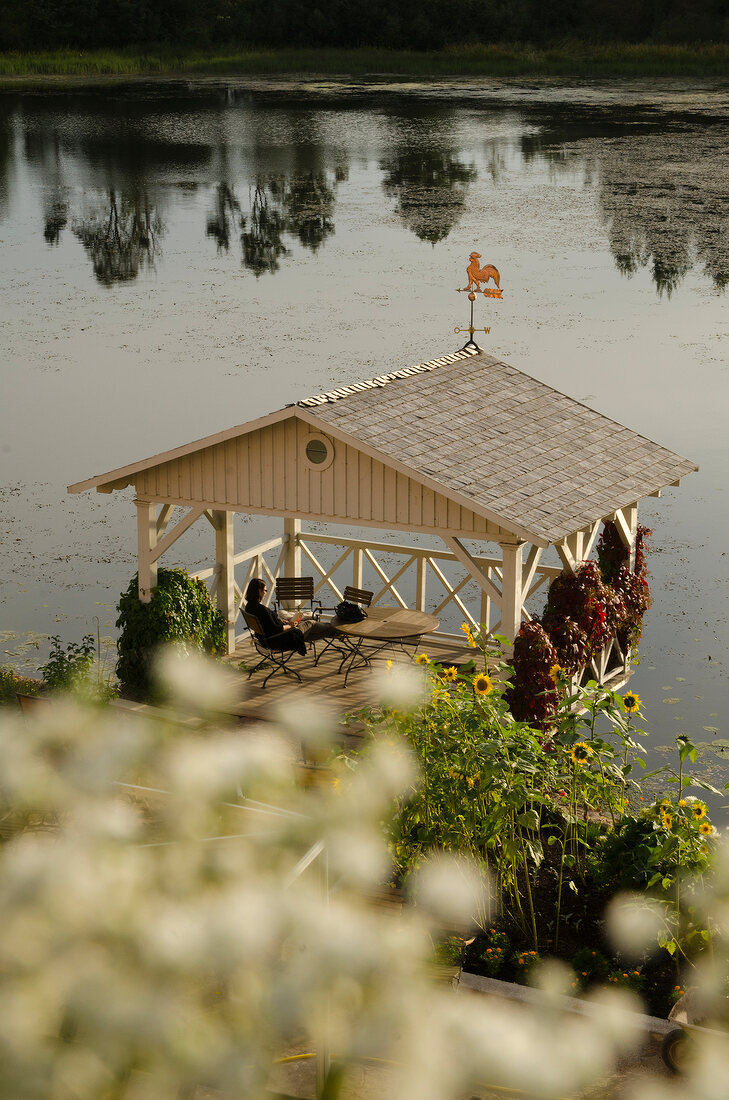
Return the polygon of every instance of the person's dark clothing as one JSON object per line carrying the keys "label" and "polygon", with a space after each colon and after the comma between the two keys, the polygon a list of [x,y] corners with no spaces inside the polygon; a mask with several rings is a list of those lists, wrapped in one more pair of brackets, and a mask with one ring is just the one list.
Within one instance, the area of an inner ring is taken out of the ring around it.
{"label": "person's dark clothing", "polygon": [[306,655],[306,647],[303,632],[296,627],[284,630],[284,624],[275,612],[263,604],[249,601],[246,605],[245,609],[248,614],[255,615],[259,622],[268,643],[272,649],[282,650],[294,650],[302,655]]}

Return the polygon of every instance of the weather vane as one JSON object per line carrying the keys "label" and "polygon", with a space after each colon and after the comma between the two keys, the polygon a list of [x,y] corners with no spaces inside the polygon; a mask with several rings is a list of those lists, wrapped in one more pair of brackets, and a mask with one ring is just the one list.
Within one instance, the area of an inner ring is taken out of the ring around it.
{"label": "weather vane", "polygon": [[[482,293],[485,298],[502,298],[502,292],[500,288],[500,277],[498,269],[492,265],[486,265],[482,268],[478,267],[481,254],[475,251],[470,254],[470,262],[467,268],[468,284],[465,288],[457,288],[457,292],[467,292],[470,303],[470,322],[468,328],[455,327],[455,334],[469,332],[469,339],[464,346],[464,349],[471,346],[479,350],[477,345],[473,338],[473,333],[477,331],[489,334],[490,328],[475,329],[473,325],[473,311],[477,293]],[[488,283],[492,278],[496,288],[486,287],[481,289],[481,283]]]}

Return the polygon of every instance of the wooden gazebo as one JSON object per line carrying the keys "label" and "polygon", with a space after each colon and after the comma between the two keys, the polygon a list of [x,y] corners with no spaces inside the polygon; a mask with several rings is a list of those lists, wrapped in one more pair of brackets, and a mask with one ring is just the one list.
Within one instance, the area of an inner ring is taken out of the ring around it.
{"label": "wooden gazebo", "polygon": [[[362,588],[364,566],[382,582],[375,599],[407,603],[397,586],[409,583],[410,605],[439,614],[449,603],[470,623],[482,623],[514,640],[532,594],[561,569],[540,562],[546,548],[555,546],[563,569],[574,571],[589,554],[604,520],[612,520],[633,555],[639,502],[697,469],[696,465],[476,348],[467,349],[298,401],[261,418],[70,486],[71,494],[94,488],[105,494],[133,484],[137,495],[139,598],[149,600],[159,559],[191,525],[204,517],[215,530],[215,566],[198,575],[210,581],[228,620],[228,645],[232,652],[241,597],[250,576],[300,575],[303,555],[317,576],[318,590],[341,599],[342,571],[348,569],[347,582]],[[435,549],[378,542],[302,530],[302,521],[438,536],[444,545]],[[283,517],[282,535],[241,551],[234,546],[235,512]],[[340,551],[330,567],[319,562],[315,546],[336,544]],[[470,608],[459,593],[472,580],[480,591],[480,605]],[[389,576],[378,557],[399,553],[404,562]],[[428,606],[427,581],[434,578],[445,598]],[[461,567],[462,579],[452,582],[443,570],[448,561]],[[498,545],[497,556],[485,555],[483,543]],[[627,671],[627,654],[620,654],[623,673]],[[605,675],[608,657],[595,674]]]}

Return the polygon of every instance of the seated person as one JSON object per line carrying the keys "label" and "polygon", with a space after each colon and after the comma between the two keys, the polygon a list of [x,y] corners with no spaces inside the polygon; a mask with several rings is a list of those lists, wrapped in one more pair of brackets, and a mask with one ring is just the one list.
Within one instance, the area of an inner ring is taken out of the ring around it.
{"label": "seated person", "polygon": [[305,656],[306,651],[305,642],[336,636],[331,625],[314,621],[308,613],[298,612],[284,620],[274,611],[260,602],[267,592],[266,582],[256,577],[250,581],[246,593],[246,612],[255,615],[258,619],[268,642],[272,636],[282,634],[280,638],[276,638],[271,648],[282,649],[293,649]]}
{"label": "seated person", "polygon": [[246,600],[245,611],[258,619],[267,642],[273,649],[284,650],[290,649],[296,651],[302,655],[306,655],[306,647],[303,633],[293,622],[283,622],[276,613],[261,602],[267,591],[267,587],[264,581],[258,578],[254,578],[249,583],[245,594]]}

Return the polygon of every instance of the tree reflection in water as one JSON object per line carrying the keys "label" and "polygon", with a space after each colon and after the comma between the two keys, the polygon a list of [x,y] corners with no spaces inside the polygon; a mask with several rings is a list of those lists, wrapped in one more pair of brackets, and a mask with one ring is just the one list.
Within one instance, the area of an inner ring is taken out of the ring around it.
{"label": "tree reflection in water", "polygon": [[[290,176],[280,175],[258,179],[250,193],[250,214],[240,217],[242,264],[258,277],[265,273],[275,273],[279,268],[279,260],[290,252],[283,240],[285,235],[296,238],[306,248],[315,253],[334,230],[335,185],[347,178],[346,169],[336,168],[331,182],[326,171],[311,171]],[[226,248],[230,228],[240,207],[232,192],[222,200],[219,186],[217,212],[208,220],[208,234],[226,242],[221,246]]]}
{"label": "tree reflection in water", "polygon": [[240,205],[231,186],[227,183],[222,183],[217,184],[215,208],[208,217],[206,230],[207,236],[216,239],[218,251],[229,251],[231,234],[236,231],[236,220],[240,213]]}
{"label": "tree reflection in water", "polygon": [[650,267],[652,279],[659,294],[670,296],[693,266],[693,225],[682,216],[680,206],[672,189],[658,182],[637,178],[627,184],[615,178],[614,166],[604,164],[599,191],[603,214],[607,222],[610,247],[619,271],[629,278],[642,268]]}
{"label": "tree reflection in water", "polygon": [[155,258],[159,253],[159,240],[164,232],[164,227],[155,207],[150,204],[146,191],[138,188],[117,196],[116,190],[111,188],[104,206],[73,225],[73,231],[92,260],[95,277],[105,285],[134,280],[142,269],[154,267]]}
{"label": "tree reflection in water", "polygon": [[420,239],[435,244],[446,238],[464,211],[468,185],[477,177],[475,166],[460,162],[454,153],[428,147],[399,149],[380,165],[384,173],[383,188],[388,196],[397,199],[396,210],[404,225]]}
{"label": "tree reflection in water", "polygon": [[44,240],[51,245],[58,245],[61,233],[68,223],[68,204],[62,196],[56,194],[47,199],[44,205]]}
{"label": "tree reflection in water", "polygon": [[249,220],[241,219],[241,241],[243,252],[242,262],[244,266],[250,270],[258,277],[266,272],[275,273],[279,267],[279,258],[288,252],[282,240],[285,224],[283,213],[270,202],[264,186],[258,182],[254,189]]}
{"label": "tree reflection in water", "polygon": [[0,222],[4,219],[9,207],[9,200],[12,154],[13,147],[9,116],[0,109]]}

